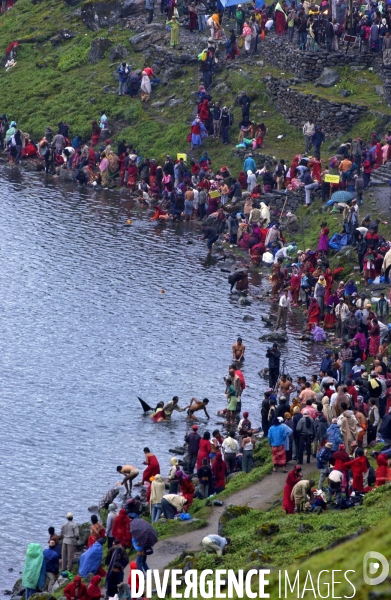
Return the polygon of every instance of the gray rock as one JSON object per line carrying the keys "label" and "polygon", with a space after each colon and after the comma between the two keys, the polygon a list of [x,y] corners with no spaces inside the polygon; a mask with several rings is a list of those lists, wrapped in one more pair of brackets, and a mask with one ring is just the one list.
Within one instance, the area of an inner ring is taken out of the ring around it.
{"label": "gray rock", "polygon": [[241,296],[238,301],[238,305],[239,304],[242,306],[247,306],[251,305],[251,301],[246,298],[247,297]]}
{"label": "gray rock", "polygon": [[36,600],[56,600],[56,599],[51,593],[43,592],[39,592],[34,594],[31,596],[31,599]]}
{"label": "gray rock", "polygon": [[100,60],[103,58],[105,53],[112,44],[112,41],[107,38],[98,38],[93,40],[91,44],[91,48],[88,57],[88,63],[92,64],[96,64]]}
{"label": "gray rock", "polygon": [[280,332],[276,331],[268,334],[265,334],[259,337],[259,341],[272,341],[278,343],[285,343],[288,341],[288,337],[286,333],[284,332]]}
{"label": "gray rock", "polygon": [[376,93],[381,96],[383,96],[385,95],[385,91],[383,86],[377,85],[376,84],[375,89]]}
{"label": "gray rock", "polygon": [[175,98],[177,99],[173,99],[168,102],[168,106],[170,107],[174,107],[184,103],[184,100],[180,98]]}
{"label": "gray rock", "polygon": [[326,87],[324,88],[330,87],[334,85],[339,82],[340,78],[340,73],[336,70],[331,68],[325,67],[322,71],[320,77],[315,81],[315,86]]}
{"label": "gray rock", "polygon": [[244,515],[247,515],[252,509],[246,506],[236,506],[231,504],[225,508],[223,512],[220,516],[218,526],[218,535],[223,535],[225,525],[232,520]]}
{"label": "gray rock", "polygon": [[163,41],[166,36],[166,32],[165,28],[163,24],[155,23],[156,27],[153,28],[146,26],[145,31],[130,38],[129,37],[129,42],[135,52],[141,52],[146,50],[151,46],[155,45],[159,42]]}
{"label": "gray rock", "polygon": [[343,89],[342,91],[341,89],[341,93],[340,91],[342,97],[347,97],[351,95],[351,92],[348,90]]}
{"label": "gray rock", "polygon": [[83,550],[88,540],[89,534],[90,536],[90,530],[91,524],[92,523],[89,522],[79,525],[79,538],[76,546],[78,551]]}
{"label": "gray rock", "polygon": [[244,315],[243,320],[245,322],[250,322],[255,320],[253,316],[251,315]]}
{"label": "gray rock", "polygon": [[129,54],[128,49],[127,51],[126,47],[121,44],[117,45],[111,49],[109,56],[111,62],[117,61],[121,59],[126,58]]}
{"label": "gray rock", "polygon": [[82,4],[81,13],[81,19],[84,25],[93,30],[97,30],[103,27],[109,27],[118,24],[122,19],[130,16],[139,14],[145,11],[145,4],[144,0],[88,0]]}
{"label": "gray rock", "polygon": [[25,589],[22,583],[22,579],[21,578],[17,580],[12,589],[12,596],[20,596],[24,594]]}
{"label": "gray rock", "polygon": [[299,533],[308,533],[314,531],[314,527],[309,523],[301,523],[298,528],[297,531]]}

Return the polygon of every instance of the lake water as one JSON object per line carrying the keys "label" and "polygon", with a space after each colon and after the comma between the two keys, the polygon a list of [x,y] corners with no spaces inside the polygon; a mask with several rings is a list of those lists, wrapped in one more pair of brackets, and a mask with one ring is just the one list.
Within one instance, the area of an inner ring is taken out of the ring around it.
{"label": "lake water", "polygon": [[[2,170],[0,225],[0,403],[2,419],[0,434],[0,485],[2,490],[0,508],[0,591],[11,587],[21,570],[28,542],[47,543],[47,526],[54,525],[58,531],[68,510],[73,512],[78,523],[89,520],[88,506],[96,505],[107,489],[118,480],[116,465],[128,462],[142,468],[143,447],[148,445],[159,457],[163,475],[167,474],[170,456],[168,448],[181,443],[187,428],[184,415],[175,414],[170,424],[156,425],[142,415],[137,396],[153,404],[178,394],[183,407],[192,396],[210,398],[210,430],[218,420],[216,410],[225,406],[223,378],[231,358],[231,345],[240,333],[247,347],[245,369],[247,388],[242,401],[256,427],[260,424],[259,406],[266,383],[257,372],[268,364],[264,354],[268,345],[257,340],[264,327],[259,316],[270,312],[270,304],[255,302],[249,307],[240,307],[228,294],[227,274],[221,271],[222,262],[206,261],[206,247],[194,225],[170,225],[148,222],[149,210],[137,215],[133,206],[114,193],[67,187],[12,168]],[[307,372],[313,358],[308,346],[293,342],[283,350],[291,374]],[[244,323],[243,314],[251,314],[256,320]],[[125,226],[127,217],[134,219],[130,228]]]}

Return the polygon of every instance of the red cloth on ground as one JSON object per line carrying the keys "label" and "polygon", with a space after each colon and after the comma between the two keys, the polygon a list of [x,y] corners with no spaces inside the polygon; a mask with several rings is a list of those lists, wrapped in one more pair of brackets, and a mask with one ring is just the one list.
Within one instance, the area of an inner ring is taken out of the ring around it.
{"label": "red cloth on ground", "polygon": [[155,455],[151,455],[147,457],[148,465],[144,471],[143,473],[142,480],[143,484],[145,481],[149,482],[150,478],[155,475],[160,474],[160,466],[157,458]]}

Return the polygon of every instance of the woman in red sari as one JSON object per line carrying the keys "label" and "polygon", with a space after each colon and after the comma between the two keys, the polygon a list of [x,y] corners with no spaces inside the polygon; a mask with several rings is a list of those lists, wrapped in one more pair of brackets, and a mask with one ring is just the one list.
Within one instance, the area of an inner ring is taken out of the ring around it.
{"label": "woman in red sari", "polygon": [[214,479],[215,492],[218,493],[225,489],[226,481],[226,476],[228,472],[228,467],[226,463],[223,459],[221,452],[217,452],[215,459],[212,464],[212,468]]}
{"label": "woman in red sari", "polygon": [[378,321],[375,317],[372,321],[368,321],[369,343],[369,355],[373,357],[377,355],[379,350],[380,344],[380,329]]}
{"label": "woman in red sari", "polygon": [[325,271],[324,276],[326,280],[326,285],[325,302],[327,302],[327,301],[330,296],[332,292],[333,279],[333,275],[331,270],[328,266]]}
{"label": "woman in red sari", "polygon": [[293,500],[291,500],[291,495],[293,488],[296,484],[302,478],[301,469],[300,465],[296,465],[296,467],[288,473],[285,484],[284,489],[282,506],[286,513],[287,514],[293,514],[294,510],[295,504]]}
{"label": "woman in red sari", "polygon": [[208,122],[210,114],[209,107],[209,101],[205,98],[198,106],[198,116],[199,118],[204,124]]}
{"label": "woman in red sari", "polygon": [[363,492],[364,487],[363,484],[363,477],[364,473],[368,470],[368,462],[366,457],[362,448],[358,448],[356,452],[356,458],[347,462],[343,465],[343,470],[351,470],[353,477],[353,490],[359,492]]}
{"label": "woman in red sari", "polygon": [[312,297],[311,300],[308,310],[308,323],[307,327],[310,331],[312,327],[312,324],[318,325],[321,319],[321,310],[317,301],[316,298]]}
{"label": "woman in red sari", "polygon": [[385,485],[385,483],[389,481],[388,463],[388,459],[386,455],[381,453],[376,456],[377,467],[376,472],[376,487],[380,486]]}
{"label": "woman in red sari", "polygon": [[188,504],[187,507],[191,506],[193,502],[195,489],[194,485],[188,475],[184,474],[180,480],[180,488],[182,496],[186,498],[188,500]]}
{"label": "woman in red sari", "polygon": [[96,146],[98,143],[100,138],[101,132],[101,130],[96,120],[91,122],[92,128],[91,146]]}
{"label": "woman in red sari", "polygon": [[144,471],[142,478],[142,483],[149,482],[150,478],[155,475],[160,474],[160,466],[158,461],[155,455],[151,453],[149,448],[145,447],[143,451],[145,455],[145,461],[142,463],[148,466]]}
{"label": "woman in red sari", "polygon": [[137,178],[137,174],[138,172],[137,167],[134,163],[130,163],[128,167],[127,172],[128,176],[127,177],[127,181],[126,185],[132,189],[132,191],[134,191],[136,186]]}
{"label": "woman in red sari", "polygon": [[245,171],[240,171],[238,178],[238,182],[240,185],[242,190],[247,190],[247,178],[244,172]]}
{"label": "woman in red sari", "polygon": [[300,288],[301,282],[301,276],[297,267],[293,267],[292,272],[292,274],[290,282],[290,289],[292,296],[292,302],[293,300],[292,306],[295,306],[294,307],[298,305]]}
{"label": "woman in red sari", "polygon": [[200,440],[198,453],[197,458],[197,471],[202,465],[202,461],[205,457],[206,458],[208,459],[208,463],[209,465],[209,456],[211,452],[210,434],[207,430],[203,435],[203,438]]}
{"label": "woman in red sari", "polygon": [[122,545],[126,548],[132,548],[132,537],[130,531],[130,519],[127,515],[125,509],[121,508],[114,522],[112,530],[112,534],[115,539],[119,540]]}

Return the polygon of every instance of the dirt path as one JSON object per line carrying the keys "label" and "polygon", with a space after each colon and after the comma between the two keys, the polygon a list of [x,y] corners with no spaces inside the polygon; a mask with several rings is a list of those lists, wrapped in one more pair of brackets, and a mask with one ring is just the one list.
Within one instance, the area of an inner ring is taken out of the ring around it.
{"label": "dirt path", "polygon": [[[209,533],[217,534],[219,518],[223,511],[225,506],[232,504],[242,506],[248,506],[255,509],[268,509],[272,503],[276,500],[276,496],[282,492],[287,474],[279,471],[266,477],[261,481],[224,499],[224,506],[220,507],[213,507],[213,510],[209,518],[207,527],[194,531],[190,531],[174,537],[170,539],[165,539],[157,543],[154,547],[154,553],[148,563],[151,569],[158,569],[161,571],[178,555],[184,551],[201,551],[201,540]],[[303,465],[302,468],[304,475],[308,475],[316,469],[316,465],[314,461],[309,465]],[[128,569],[126,569],[125,576],[127,581],[128,573]]]}

